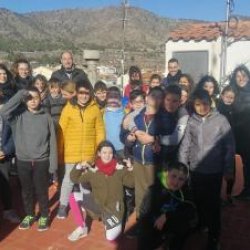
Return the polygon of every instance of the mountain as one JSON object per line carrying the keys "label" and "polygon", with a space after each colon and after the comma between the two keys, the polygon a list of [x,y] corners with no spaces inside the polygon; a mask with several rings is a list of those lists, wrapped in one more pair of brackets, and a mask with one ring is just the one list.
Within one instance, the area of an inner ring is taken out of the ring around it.
{"label": "mountain", "polygon": [[[38,51],[51,50],[70,48],[74,50],[91,49],[102,49],[106,48],[113,49],[120,49],[122,42],[122,12],[121,8],[115,7],[109,7],[97,9],[69,9],[41,12],[35,12],[23,14],[19,14],[6,9],[0,9],[0,51]],[[128,21],[126,27],[126,48],[131,50],[160,49],[166,40],[169,30],[175,27],[181,22],[179,21],[160,17],[148,11],[138,8],[130,7],[128,10]]]}

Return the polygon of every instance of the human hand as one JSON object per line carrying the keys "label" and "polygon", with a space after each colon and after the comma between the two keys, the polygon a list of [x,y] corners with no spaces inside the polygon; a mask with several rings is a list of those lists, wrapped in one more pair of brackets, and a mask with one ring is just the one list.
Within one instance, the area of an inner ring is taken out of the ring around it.
{"label": "human hand", "polygon": [[154,227],[160,231],[162,230],[166,222],[167,218],[165,214],[163,214],[157,218],[154,224]]}
{"label": "human hand", "polygon": [[136,141],[136,137],[135,134],[131,133],[127,136],[127,140],[130,142],[135,142]]}
{"label": "human hand", "polygon": [[131,159],[129,158],[127,159],[123,159],[123,163],[124,161],[127,167],[128,171],[132,171],[133,170],[133,166],[131,162]]}
{"label": "human hand", "polygon": [[152,136],[143,131],[137,130],[135,133],[136,137],[139,141],[140,143],[144,145],[149,144],[155,143],[154,142],[154,136]]}

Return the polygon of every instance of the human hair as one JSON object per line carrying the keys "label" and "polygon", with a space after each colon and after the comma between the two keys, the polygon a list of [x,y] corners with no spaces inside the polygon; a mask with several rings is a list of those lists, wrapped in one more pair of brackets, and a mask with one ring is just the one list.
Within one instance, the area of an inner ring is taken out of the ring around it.
{"label": "human hair", "polygon": [[[179,79],[184,78],[186,78],[188,81],[190,87],[190,91],[193,89],[194,85],[194,81],[191,75],[189,74],[184,73],[182,74],[181,74]],[[185,84],[181,84],[179,85],[183,85]]]}
{"label": "human hair", "polygon": [[121,92],[118,87],[114,86],[112,86],[108,88],[107,93],[107,99],[111,98],[115,98],[120,99],[122,98],[121,93]]}
{"label": "human hair", "polygon": [[152,88],[150,89],[148,95],[149,96],[156,100],[162,100],[164,97],[164,93],[163,89],[159,86],[158,86],[154,88]]}
{"label": "human hair", "polygon": [[50,88],[54,88],[59,87],[60,89],[60,81],[56,78],[52,78],[48,81],[48,85]]}
{"label": "human hair", "polygon": [[7,75],[7,82],[11,80],[12,79],[12,75],[11,72],[10,72],[5,64],[0,63],[0,69],[5,71]]}
{"label": "human hair", "polygon": [[214,77],[210,75],[206,75],[202,77],[197,85],[197,89],[204,89],[205,84],[208,82],[212,82],[214,86],[214,91],[213,96],[215,96],[219,94],[220,92],[218,83]]}
{"label": "human hair", "polygon": [[29,74],[32,75],[32,68],[29,61],[27,59],[23,58],[18,58],[20,59],[15,60],[11,67],[11,71],[14,77],[17,77],[18,75],[18,70],[19,64],[27,64],[29,69]]}
{"label": "human hair", "polygon": [[232,74],[231,73],[230,81],[229,85],[230,85],[235,89],[239,88],[238,87],[238,85],[236,81],[236,74],[239,72],[244,72],[247,76],[250,81],[250,73],[249,69],[244,65],[242,64],[238,66],[234,69],[234,70]]}
{"label": "human hair", "polygon": [[174,58],[171,58],[168,62],[168,64],[172,63],[176,63],[179,64],[179,63],[178,59]]}
{"label": "human hair", "polygon": [[188,93],[189,95],[190,93],[190,89],[185,85],[180,85],[181,92],[182,91],[184,91]]}
{"label": "human hair", "polygon": [[67,53],[70,54],[72,59],[73,59],[73,53],[71,51],[67,50],[68,51],[63,51],[60,55],[60,60],[61,60],[63,55]]}
{"label": "human hair", "polygon": [[180,162],[171,162],[173,163],[169,163],[167,167],[167,171],[177,170],[182,172],[185,173],[183,174],[187,176],[189,175],[189,171],[187,166],[184,164]]}
{"label": "human hair", "polygon": [[93,86],[92,85],[89,80],[85,79],[83,80],[77,84],[76,85],[76,92],[77,92],[81,89],[79,88],[84,88],[88,90],[89,90],[90,94],[90,97],[93,98],[94,94]]}
{"label": "human hair", "polygon": [[61,89],[69,93],[73,94],[76,90],[76,83],[74,81],[70,80],[63,82],[61,86]]}
{"label": "human hair", "polygon": [[137,66],[131,66],[129,69],[129,76],[130,80],[131,78],[134,73],[138,73],[139,75],[139,79],[142,80],[142,76],[140,68]]}
{"label": "human hair", "polygon": [[221,95],[223,95],[227,92],[231,92],[235,93],[235,92],[234,88],[230,85],[228,85],[224,87],[221,92]]}
{"label": "human hair", "polygon": [[176,84],[171,84],[167,86],[165,90],[165,96],[169,94],[177,95],[180,99],[181,97],[181,87]]}
{"label": "human hair", "polygon": [[94,92],[96,93],[98,91],[107,91],[107,85],[102,81],[97,81],[94,86]]}
{"label": "human hair", "polygon": [[32,84],[34,87],[37,80],[41,81],[43,85],[43,89],[46,89],[48,87],[48,83],[47,79],[44,75],[40,74],[36,75],[32,82]]}
{"label": "human hair", "polygon": [[111,141],[105,140],[101,142],[100,142],[97,148],[95,158],[96,160],[98,157],[98,152],[99,152],[101,151],[103,147],[111,147],[113,151],[113,158],[116,158],[116,151],[114,145],[110,142]]}
{"label": "human hair", "polygon": [[160,83],[162,80],[161,76],[158,74],[152,74],[150,78],[150,82],[152,82],[152,80],[157,79],[158,79]]}
{"label": "human hair", "polygon": [[192,94],[190,100],[192,107],[194,106],[194,102],[197,100],[201,100],[202,102],[206,103],[211,107],[212,104],[212,100],[207,91],[203,89],[196,89]]}
{"label": "human hair", "polygon": [[131,102],[137,98],[137,97],[141,96],[143,99],[144,101],[145,99],[145,93],[141,90],[135,90],[131,91],[131,92],[129,96],[129,101]]}

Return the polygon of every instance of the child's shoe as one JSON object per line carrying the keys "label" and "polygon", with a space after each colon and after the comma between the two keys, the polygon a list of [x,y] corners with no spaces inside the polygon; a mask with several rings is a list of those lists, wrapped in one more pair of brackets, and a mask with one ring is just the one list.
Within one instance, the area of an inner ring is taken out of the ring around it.
{"label": "child's shoe", "polygon": [[49,221],[48,217],[40,217],[38,223],[38,231],[44,231],[48,230],[49,226]]}
{"label": "child's shoe", "polygon": [[61,205],[60,204],[57,214],[57,218],[60,219],[65,219],[67,216],[67,206]]}
{"label": "child's shoe", "polygon": [[20,223],[20,219],[19,217],[14,210],[10,209],[12,210],[5,210],[3,213],[3,219],[7,220],[14,224],[16,224]]}
{"label": "child's shoe", "polygon": [[78,227],[68,236],[68,240],[71,241],[75,241],[79,240],[79,239],[87,236],[88,232],[88,228],[86,226],[84,227]]}
{"label": "child's shoe", "polygon": [[24,230],[29,229],[34,222],[35,221],[35,217],[31,215],[27,215],[23,220],[19,226],[19,228],[20,230]]}

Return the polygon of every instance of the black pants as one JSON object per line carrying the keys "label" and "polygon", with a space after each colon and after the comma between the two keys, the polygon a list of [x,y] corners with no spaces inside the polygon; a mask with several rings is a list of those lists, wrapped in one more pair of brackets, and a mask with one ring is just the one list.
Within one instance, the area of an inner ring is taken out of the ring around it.
{"label": "black pants", "polygon": [[191,174],[191,186],[194,198],[195,205],[196,204],[201,227],[208,227],[209,233],[209,237],[216,239],[219,239],[220,235],[221,221],[221,209],[220,200],[221,202],[220,196],[222,181],[222,173],[216,174],[204,174],[193,172]]}
{"label": "black pants", "polygon": [[10,161],[0,161],[0,195],[3,207],[4,210],[8,210],[12,208],[12,198],[11,189],[9,181],[9,172],[8,174],[10,167]]}
{"label": "black pants", "polygon": [[250,195],[250,148],[246,147],[246,148],[243,149],[245,150],[240,150],[242,151],[238,153],[241,155],[243,164],[244,168],[243,166],[244,176],[244,188],[249,195]]}
{"label": "black pants", "polygon": [[34,190],[36,195],[39,206],[40,212],[42,217],[48,217],[49,210],[48,207],[48,198],[49,176],[49,171],[48,173],[49,165],[49,161],[47,160],[44,161],[28,162],[17,160],[18,175],[20,179],[22,190],[22,196],[24,208],[27,215],[34,215]]}

